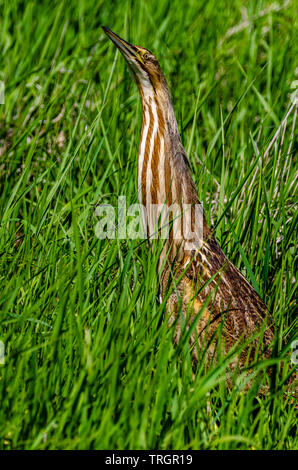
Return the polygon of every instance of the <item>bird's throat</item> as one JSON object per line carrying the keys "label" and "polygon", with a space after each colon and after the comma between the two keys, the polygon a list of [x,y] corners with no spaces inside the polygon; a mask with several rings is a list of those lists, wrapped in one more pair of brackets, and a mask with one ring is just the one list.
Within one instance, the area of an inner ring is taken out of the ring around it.
{"label": "bird's throat", "polygon": [[[154,91],[142,90],[141,95],[142,100],[143,116],[138,161],[138,198],[144,209],[143,218],[143,224],[150,238],[157,238],[155,233],[163,227],[168,227],[161,233],[166,234],[168,229],[170,243],[179,233],[177,245],[182,239],[186,250],[187,246],[193,246],[193,240],[198,240],[195,218],[195,204],[199,203],[196,191],[189,172],[188,160],[180,139],[177,123],[168,90],[160,94]],[[187,219],[186,210],[188,210],[190,215],[188,220],[189,230],[193,235],[189,244],[185,240],[186,229],[185,224]],[[174,224],[168,224],[175,219]]]}

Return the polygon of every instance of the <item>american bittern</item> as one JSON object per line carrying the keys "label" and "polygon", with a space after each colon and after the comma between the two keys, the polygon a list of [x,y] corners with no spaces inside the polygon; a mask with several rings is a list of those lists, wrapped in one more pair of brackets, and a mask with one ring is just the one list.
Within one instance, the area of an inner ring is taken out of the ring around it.
{"label": "american bittern", "polygon": [[[189,326],[195,321],[190,337],[195,362],[198,357],[198,348],[206,347],[208,361],[215,355],[214,337],[220,336],[221,347],[225,353],[239,341],[253,336],[249,346],[244,348],[238,358],[240,366],[247,364],[248,358],[254,358],[256,351],[263,351],[267,358],[270,354],[270,346],[274,337],[271,318],[261,298],[237,268],[227,259],[202,214],[202,230],[193,225],[194,207],[200,204],[195,186],[190,173],[190,162],[182,145],[167,83],[156,57],[147,49],[130,44],[104,26],[104,31],[121,52],[133,74],[141,96],[143,116],[138,158],[138,177],[139,201],[147,210],[147,219],[144,223],[150,226],[150,205],[178,205],[183,213],[183,205],[191,205],[191,227],[192,239],[173,236],[173,228],[162,252],[160,263],[160,293],[161,299],[169,297],[165,304],[172,324],[177,317],[185,318]],[[175,339],[177,343],[181,335],[181,322],[177,321]],[[175,288],[172,293],[168,294],[170,282],[175,282]]]}

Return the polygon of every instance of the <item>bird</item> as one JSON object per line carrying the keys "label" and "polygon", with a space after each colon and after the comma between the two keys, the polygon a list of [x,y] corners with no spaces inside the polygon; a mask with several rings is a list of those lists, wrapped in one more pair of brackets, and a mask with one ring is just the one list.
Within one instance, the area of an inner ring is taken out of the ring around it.
{"label": "bird", "polygon": [[[210,364],[221,354],[226,355],[239,345],[243,345],[237,357],[231,359],[229,367],[233,371],[243,369],[253,362],[260,352],[264,358],[271,358],[274,338],[274,323],[272,317],[260,296],[236,266],[227,258],[216,239],[212,229],[207,223],[191,172],[190,161],[182,144],[167,82],[157,58],[150,50],[127,42],[107,27],[103,26],[103,30],[122,54],[137,84],[142,104],[142,122],[138,158],[137,180],[138,184],[138,201],[145,209],[144,225],[149,233],[156,227],[156,213],[152,215],[151,207],[166,207],[169,211],[159,212],[158,225],[159,230],[164,227],[163,222],[167,221],[168,236],[164,241],[164,247],[159,258],[159,286],[161,303],[165,301],[169,324],[175,326],[174,341],[178,345],[184,331],[188,332],[193,363],[197,365],[200,360],[200,351],[204,351],[206,364]],[[180,229],[183,223],[188,223],[190,236],[185,235],[185,230]],[[176,236],[173,220],[182,220]],[[185,207],[188,207],[188,217],[182,218],[186,213]],[[198,213],[200,217],[196,218],[196,208],[201,208]]]}

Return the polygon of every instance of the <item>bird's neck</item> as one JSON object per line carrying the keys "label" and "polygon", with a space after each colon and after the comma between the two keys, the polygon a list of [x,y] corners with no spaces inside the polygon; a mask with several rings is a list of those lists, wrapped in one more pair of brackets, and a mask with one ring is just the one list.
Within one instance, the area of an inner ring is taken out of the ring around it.
{"label": "bird's neck", "polygon": [[167,89],[157,91],[152,88],[142,88],[140,91],[142,102],[142,123],[138,162],[138,178],[139,202],[146,206],[149,204],[162,204],[169,198],[171,199],[169,188],[171,177],[170,165],[175,153],[171,148],[176,144],[181,143],[177,124],[169,93]]}
{"label": "bird's neck", "polygon": [[[151,234],[156,222],[156,210],[160,211],[164,205],[168,209],[174,207],[172,214],[179,212],[182,214],[185,210],[185,204],[193,206],[199,202],[195,188],[189,172],[189,162],[181,142],[176,119],[168,90],[154,90],[149,88],[140,90],[142,100],[143,116],[138,162],[138,188],[139,202],[145,207],[146,217],[144,224],[147,228],[147,233]],[[193,216],[189,225],[191,230],[196,230]],[[193,238],[197,239],[199,235],[195,234]],[[190,209],[192,215],[195,209]],[[171,230],[171,238],[173,234]]]}

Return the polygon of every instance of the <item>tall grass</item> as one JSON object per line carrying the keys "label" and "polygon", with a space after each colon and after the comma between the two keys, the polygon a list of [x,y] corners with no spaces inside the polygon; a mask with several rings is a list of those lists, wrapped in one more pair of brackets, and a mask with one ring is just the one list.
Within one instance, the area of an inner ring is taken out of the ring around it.
{"label": "tall grass", "polygon": [[287,370],[277,376],[267,396],[257,396],[257,383],[245,394],[238,383],[229,391],[224,380],[225,357],[218,365],[208,369],[202,362],[194,382],[187,339],[178,350],[172,346],[173,329],[168,329],[164,304],[159,304],[156,272],[158,252],[139,240],[98,240],[95,234],[94,204],[105,203],[116,204],[118,195],[126,195],[128,205],[137,201],[136,168],[141,119],[139,95],[123,60],[99,27],[105,24],[124,37],[155,52],[168,79],[182,139],[190,157],[192,172],[209,224],[213,224],[224,251],[257,289],[274,317],[278,345],[277,365],[282,357],[289,366],[290,345],[298,331],[295,322],[295,268],[296,186],[294,161],[296,144],[294,88],[297,79],[296,2],[240,1],[151,1],[1,1],[0,80],[5,81],[5,104],[0,105],[0,290],[0,340],[5,344],[5,364],[0,365],[0,449],[143,449],[297,449],[295,403],[283,384]]}

